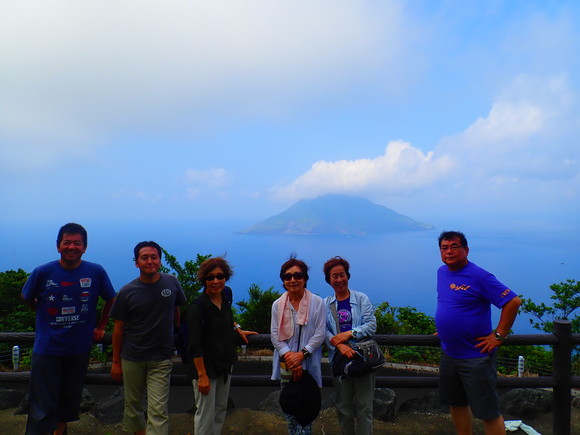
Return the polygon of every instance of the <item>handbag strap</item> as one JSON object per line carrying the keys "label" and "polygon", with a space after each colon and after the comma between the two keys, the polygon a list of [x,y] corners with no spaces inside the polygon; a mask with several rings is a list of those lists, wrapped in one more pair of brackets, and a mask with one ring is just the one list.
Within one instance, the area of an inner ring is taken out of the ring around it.
{"label": "handbag strap", "polygon": [[304,325],[299,325],[299,332],[297,344],[297,348],[296,352],[299,352],[300,348],[301,335],[302,327]]}
{"label": "handbag strap", "polygon": [[340,333],[340,327],[337,312],[336,305],[335,303],[331,303],[331,311],[336,324],[336,334]]}

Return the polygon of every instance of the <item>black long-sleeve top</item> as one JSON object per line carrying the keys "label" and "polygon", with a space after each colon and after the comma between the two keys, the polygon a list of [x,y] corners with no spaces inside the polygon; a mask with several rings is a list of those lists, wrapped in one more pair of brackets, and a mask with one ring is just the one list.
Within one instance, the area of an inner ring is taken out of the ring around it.
{"label": "black long-sleeve top", "polygon": [[[222,291],[222,310],[215,306],[204,292],[191,306],[188,313],[188,321],[190,338],[188,351],[189,359],[193,365],[193,358],[203,357],[206,372],[209,378],[214,379],[221,377],[226,378],[231,372],[233,364],[238,360],[234,342],[233,319],[233,314],[230,301]],[[193,378],[197,380],[198,374],[194,364],[193,371]]]}

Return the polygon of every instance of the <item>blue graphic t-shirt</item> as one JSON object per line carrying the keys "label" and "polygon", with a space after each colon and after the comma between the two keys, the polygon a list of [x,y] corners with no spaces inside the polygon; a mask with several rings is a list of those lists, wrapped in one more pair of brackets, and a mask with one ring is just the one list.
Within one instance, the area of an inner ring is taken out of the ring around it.
{"label": "blue graphic t-shirt", "polygon": [[35,353],[50,355],[73,355],[88,352],[93,344],[93,332],[96,325],[96,308],[99,296],[108,301],[115,297],[115,292],[106,271],[98,264],[82,261],[78,268],[72,270],[64,269],[57,260],[38,267],[34,270],[23,287],[22,294],[23,298],[29,301],[37,299],[36,325],[34,348]]}
{"label": "blue graphic t-shirt", "polygon": [[339,323],[340,328],[340,332],[350,331],[352,328],[352,315],[350,301],[350,297],[342,301],[337,301],[337,315]]}

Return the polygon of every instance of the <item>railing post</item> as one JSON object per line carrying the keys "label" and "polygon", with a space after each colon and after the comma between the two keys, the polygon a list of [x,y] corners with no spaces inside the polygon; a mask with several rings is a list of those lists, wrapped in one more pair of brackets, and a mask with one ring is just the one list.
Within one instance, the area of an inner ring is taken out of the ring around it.
{"label": "railing post", "polygon": [[18,345],[14,345],[12,349],[12,358],[13,368],[14,372],[19,370],[20,356],[20,349]]}
{"label": "railing post", "polygon": [[525,359],[523,356],[519,356],[518,359],[518,377],[523,377],[524,372],[525,368]]}
{"label": "railing post", "polygon": [[553,391],[553,431],[554,435],[571,435],[571,390],[572,386],[571,371],[571,353],[572,347],[571,340],[571,322],[567,320],[554,320],[554,334],[558,339],[558,343],[554,345],[553,352],[553,368],[555,385]]}

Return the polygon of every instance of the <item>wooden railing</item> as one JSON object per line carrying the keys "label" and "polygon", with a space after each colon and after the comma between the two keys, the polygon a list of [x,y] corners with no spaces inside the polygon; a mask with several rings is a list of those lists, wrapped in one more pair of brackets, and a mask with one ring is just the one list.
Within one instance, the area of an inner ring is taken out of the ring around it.
{"label": "wooden railing", "polygon": [[[571,364],[572,347],[580,343],[580,334],[571,334],[571,322],[557,319],[554,323],[554,334],[511,335],[505,340],[504,345],[553,345],[553,375],[533,377],[498,377],[497,384],[499,388],[553,388],[553,435],[571,435],[571,388],[580,388],[580,376],[573,376]],[[438,388],[438,376],[376,376],[376,387],[387,388]],[[382,346],[440,346],[438,336],[411,335],[375,335],[377,342]],[[232,375],[232,386],[257,387],[279,385],[267,375]],[[14,345],[33,344],[34,333],[0,332],[0,343],[9,343]],[[17,372],[0,372],[0,382],[29,382],[30,372],[19,371]],[[269,334],[249,336],[249,347],[272,347]],[[86,379],[87,384],[114,384],[109,374],[89,373]],[[172,375],[171,385],[191,385],[189,379],[184,375]],[[332,386],[331,376],[323,376],[323,386]],[[111,336],[106,334],[102,344],[111,344]]]}

